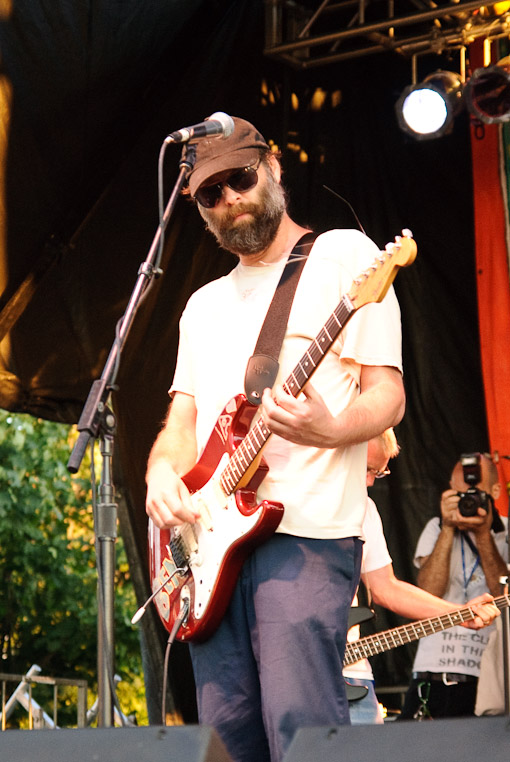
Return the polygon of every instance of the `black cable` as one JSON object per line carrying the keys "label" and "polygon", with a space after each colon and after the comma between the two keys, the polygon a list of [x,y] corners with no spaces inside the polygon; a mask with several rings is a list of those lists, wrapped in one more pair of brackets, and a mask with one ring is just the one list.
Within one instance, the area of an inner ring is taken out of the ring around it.
{"label": "black cable", "polygon": [[189,613],[190,603],[188,596],[181,599],[181,606],[179,614],[175,621],[171,632],[168,639],[165,653],[163,674],[162,697],[162,725],[166,725],[166,701],[167,683],[169,659],[171,647],[174,641],[178,631],[183,623],[187,618]]}
{"label": "black cable", "polygon": [[347,205],[354,217],[362,233],[366,235],[366,232],[363,227],[353,207],[349,201],[328,186],[323,183],[323,188],[331,193],[342,201]]}

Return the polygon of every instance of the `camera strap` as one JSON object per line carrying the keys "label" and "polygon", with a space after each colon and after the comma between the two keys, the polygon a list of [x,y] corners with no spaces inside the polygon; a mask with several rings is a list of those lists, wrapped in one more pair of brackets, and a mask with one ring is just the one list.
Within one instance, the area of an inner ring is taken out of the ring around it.
{"label": "camera strap", "polygon": [[[468,598],[468,588],[475,571],[479,565],[480,561],[479,553],[471,539],[466,532],[460,531],[462,561],[463,577],[464,600],[467,604]],[[468,577],[467,575],[464,545],[464,539],[475,554],[475,560]]]}
{"label": "camera strap", "polygon": [[460,541],[465,540],[467,544],[468,545],[475,556],[478,557],[479,555],[478,549],[472,539],[467,532],[463,531],[460,531],[461,539],[462,540]]}
{"label": "camera strap", "polygon": [[491,505],[493,518],[491,529],[494,533],[497,533],[505,531],[505,527],[500,516],[499,512],[495,506],[494,501],[491,495],[487,495],[487,498]]}

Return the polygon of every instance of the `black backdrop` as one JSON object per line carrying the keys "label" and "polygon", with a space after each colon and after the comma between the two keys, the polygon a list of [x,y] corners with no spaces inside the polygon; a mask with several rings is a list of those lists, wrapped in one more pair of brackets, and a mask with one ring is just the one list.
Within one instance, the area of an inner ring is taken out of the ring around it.
{"label": "black backdrop", "polygon": [[[348,206],[323,188],[325,184],[349,200],[367,233],[382,247],[406,226],[412,229],[418,245],[417,262],[397,276],[396,289],[402,311],[407,413],[396,431],[402,450],[389,478],[374,489],[397,575],[413,582],[412,553],[423,524],[437,511],[437,498],[459,453],[488,447],[479,356],[473,241],[472,196],[468,119],[460,114],[449,137],[415,143],[398,129],[393,105],[411,77],[410,62],[388,53],[300,73],[264,56],[263,3],[251,0],[82,2],[14,0],[11,15],[0,21],[4,116],[3,153],[5,157],[0,317],[0,406],[75,424],[93,380],[99,377],[114,336],[115,323],[122,314],[157,227],[157,158],[163,138],[172,130],[193,123],[218,110],[250,119],[283,150],[284,182],[290,193],[292,216],[318,230],[358,225]],[[191,203],[180,198],[166,236],[162,276],[139,311],[123,354],[114,402],[118,426],[115,448],[121,524],[138,596],[143,599],[148,591],[143,478],[147,454],[165,411],[175,358],[179,315],[191,291],[232,267],[233,258],[215,248]],[[154,614],[143,618],[143,652],[154,721],[161,674],[161,648],[167,637]],[[408,681],[413,649],[401,647],[373,660],[378,684],[395,685]],[[184,646],[172,654],[173,695],[186,720],[194,717],[190,671]],[[180,150],[170,146],[165,167],[167,194],[176,178]],[[401,623],[396,616],[379,610],[376,629]],[[452,67],[450,62],[434,57],[429,68]],[[319,92],[325,94],[322,108],[315,106]]]}

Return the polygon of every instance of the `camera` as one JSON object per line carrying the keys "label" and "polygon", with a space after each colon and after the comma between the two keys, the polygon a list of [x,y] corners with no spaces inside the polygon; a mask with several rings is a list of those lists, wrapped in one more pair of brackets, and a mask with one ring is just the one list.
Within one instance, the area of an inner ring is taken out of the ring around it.
{"label": "camera", "polygon": [[482,479],[481,472],[481,453],[461,454],[461,463],[463,470],[463,476],[465,483],[469,485],[465,492],[458,492],[459,498],[458,509],[461,515],[467,517],[477,516],[479,507],[489,511],[489,497],[487,493],[476,488],[476,484],[480,483]]}

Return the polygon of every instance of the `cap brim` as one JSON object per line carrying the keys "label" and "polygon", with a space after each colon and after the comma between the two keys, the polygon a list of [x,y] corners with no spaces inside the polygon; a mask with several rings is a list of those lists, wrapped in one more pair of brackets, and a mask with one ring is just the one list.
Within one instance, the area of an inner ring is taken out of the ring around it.
{"label": "cap brim", "polygon": [[225,154],[213,157],[209,160],[201,164],[196,170],[192,171],[189,180],[189,188],[192,196],[194,196],[197,189],[209,178],[217,174],[226,170],[240,168],[253,165],[257,162],[260,154],[260,149],[255,147],[247,147],[235,150]]}

